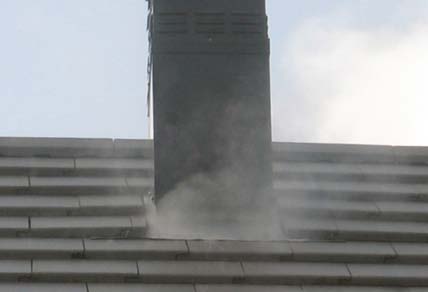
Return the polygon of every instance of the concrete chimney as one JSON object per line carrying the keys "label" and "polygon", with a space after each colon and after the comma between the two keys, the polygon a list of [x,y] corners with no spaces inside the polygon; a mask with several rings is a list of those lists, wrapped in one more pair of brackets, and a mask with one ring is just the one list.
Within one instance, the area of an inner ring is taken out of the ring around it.
{"label": "concrete chimney", "polygon": [[176,188],[198,180],[209,181],[206,188],[199,185],[193,195],[204,197],[191,199],[199,202],[197,208],[202,212],[207,208],[216,208],[241,213],[245,210],[259,211],[267,200],[272,178],[269,58],[269,44],[265,0],[154,0],[153,25],[152,29],[155,167],[155,197],[158,202],[173,196]]}

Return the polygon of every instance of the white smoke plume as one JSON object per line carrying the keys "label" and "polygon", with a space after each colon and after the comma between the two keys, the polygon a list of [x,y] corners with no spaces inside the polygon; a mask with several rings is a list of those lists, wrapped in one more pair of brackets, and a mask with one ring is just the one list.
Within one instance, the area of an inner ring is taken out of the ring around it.
{"label": "white smoke plume", "polygon": [[381,144],[428,145],[428,134],[425,128],[428,121],[426,110],[428,106],[428,88],[426,80],[428,73],[428,22],[415,21],[399,30],[387,27],[372,29],[340,26],[327,19],[312,19],[304,23],[284,41],[281,77],[275,76],[276,80],[273,90],[273,124],[275,140],[292,141]]}
{"label": "white smoke plume", "polygon": [[196,174],[178,185],[169,193],[164,196],[156,206],[148,203],[148,216],[150,231],[149,237],[162,238],[205,239],[276,240],[282,238],[276,206],[275,199],[271,193],[258,194],[261,196],[254,202],[247,201],[247,193],[232,180],[233,175],[224,171],[217,174]]}

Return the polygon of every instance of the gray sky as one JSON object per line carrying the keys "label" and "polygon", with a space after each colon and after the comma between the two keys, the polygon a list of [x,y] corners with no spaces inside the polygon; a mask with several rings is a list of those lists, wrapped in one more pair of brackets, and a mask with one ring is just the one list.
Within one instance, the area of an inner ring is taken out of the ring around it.
{"label": "gray sky", "polygon": [[[425,81],[428,69],[428,0],[267,0],[270,20],[270,34],[272,41],[272,104],[274,140],[289,141],[428,145],[427,123],[428,89]],[[147,138],[148,124],[146,117],[146,76],[147,38],[145,30],[146,1],[140,0],[0,0],[0,136],[43,136]]]}

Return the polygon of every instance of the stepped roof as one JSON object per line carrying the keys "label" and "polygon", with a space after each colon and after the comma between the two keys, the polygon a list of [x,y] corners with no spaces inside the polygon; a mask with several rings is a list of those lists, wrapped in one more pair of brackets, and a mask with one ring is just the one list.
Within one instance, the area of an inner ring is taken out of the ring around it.
{"label": "stepped roof", "polygon": [[147,220],[146,204],[153,187],[153,147],[151,141],[133,140],[34,138],[0,138],[0,291],[41,292],[51,291],[74,292],[122,291],[165,292],[294,291],[317,292],[330,291],[351,292],[428,291],[428,148],[357,145],[274,143],[274,189],[277,196],[283,239],[276,241],[257,241],[149,238],[150,224]]}

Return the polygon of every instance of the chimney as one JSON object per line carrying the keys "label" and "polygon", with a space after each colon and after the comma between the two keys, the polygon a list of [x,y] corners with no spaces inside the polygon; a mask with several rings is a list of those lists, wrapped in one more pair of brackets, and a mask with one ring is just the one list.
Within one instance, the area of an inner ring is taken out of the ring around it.
{"label": "chimney", "polygon": [[265,0],[154,0],[152,36],[155,167],[155,197],[158,202],[173,196],[175,189],[197,177],[212,180],[207,188],[197,187],[201,196],[211,196],[204,202],[211,207],[217,202],[223,202],[220,209],[235,212],[256,208],[266,202],[272,179],[269,56],[269,43]]}

